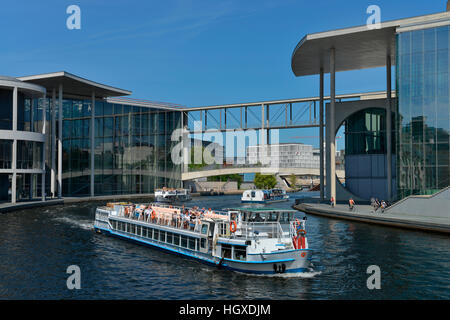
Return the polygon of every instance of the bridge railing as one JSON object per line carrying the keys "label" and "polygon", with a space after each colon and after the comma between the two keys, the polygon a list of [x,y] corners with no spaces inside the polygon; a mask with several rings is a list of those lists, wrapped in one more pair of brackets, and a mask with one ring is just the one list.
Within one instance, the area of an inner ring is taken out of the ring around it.
{"label": "bridge railing", "polygon": [[[306,164],[301,167],[296,167],[288,166],[281,164],[282,165],[276,164],[275,165],[269,164],[263,164],[259,163],[255,164],[248,163],[244,164],[222,164],[198,165],[188,165],[188,172],[194,172],[214,170],[227,169],[236,169],[240,168],[244,169],[249,168],[264,168],[271,169],[269,168],[286,169],[290,169],[294,170],[303,169],[318,169],[320,168],[319,164]],[[345,170],[345,167],[342,165],[336,165],[336,170]]]}

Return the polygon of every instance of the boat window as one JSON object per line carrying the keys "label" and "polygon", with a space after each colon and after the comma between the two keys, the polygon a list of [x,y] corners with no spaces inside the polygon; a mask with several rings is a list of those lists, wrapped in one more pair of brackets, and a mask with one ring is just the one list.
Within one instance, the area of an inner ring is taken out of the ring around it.
{"label": "boat window", "polygon": [[202,238],[201,238],[200,242],[200,246],[201,248],[205,248],[206,246],[206,239]]}
{"label": "boat window", "polygon": [[185,236],[181,236],[181,247],[187,248],[187,237]]}
{"label": "boat window", "polygon": [[173,240],[173,233],[167,232],[167,243],[168,243],[172,244]]}
{"label": "boat window", "polygon": [[155,229],[154,230],[153,239],[156,240],[160,239],[159,238],[159,230]]}
{"label": "boat window", "polygon": [[283,224],[288,224],[291,220],[292,222],[293,217],[293,213],[291,212],[284,212],[280,214],[280,218],[279,222]]}
{"label": "boat window", "polygon": [[189,237],[188,240],[188,248],[194,250],[195,250],[195,238]]}
{"label": "boat window", "polygon": [[148,238],[152,239],[153,237],[153,229],[152,228],[148,228]]}
{"label": "boat window", "polygon": [[206,236],[208,229],[208,224],[204,223],[206,224],[202,224],[201,227],[201,234],[205,234]]}
{"label": "boat window", "polygon": [[165,240],[166,232],[164,231],[160,231],[160,238],[159,236],[160,241],[165,242]]}
{"label": "boat window", "polygon": [[246,260],[246,247],[236,246],[234,248],[235,259],[240,260]]}
{"label": "boat window", "polygon": [[144,237],[148,237],[148,228],[147,227],[143,227],[143,235]]}
{"label": "boat window", "polygon": [[173,239],[173,244],[177,245],[178,247],[180,244],[180,236],[178,234],[174,234]]}
{"label": "boat window", "polygon": [[225,244],[221,244],[222,253],[222,257],[227,258],[231,258],[231,245]]}
{"label": "boat window", "polygon": [[136,226],[136,233],[137,235],[141,235],[142,233],[142,231],[141,226]]}
{"label": "boat window", "polygon": [[219,234],[221,235],[225,235],[227,234],[227,230],[228,224],[226,223],[221,223],[217,226],[219,226]]}
{"label": "boat window", "polygon": [[252,191],[251,193],[251,197],[254,198],[255,196],[255,191]]}

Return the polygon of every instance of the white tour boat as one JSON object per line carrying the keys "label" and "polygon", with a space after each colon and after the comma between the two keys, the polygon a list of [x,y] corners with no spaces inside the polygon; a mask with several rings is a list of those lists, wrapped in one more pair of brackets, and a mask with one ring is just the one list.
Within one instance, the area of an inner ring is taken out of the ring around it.
{"label": "white tour boat", "polygon": [[258,189],[248,190],[244,191],[240,201],[243,203],[257,203],[262,204],[279,202],[288,201],[289,197],[285,190],[279,189],[262,190]]}
{"label": "white tour boat", "polygon": [[176,189],[162,188],[164,189],[159,189],[155,191],[155,198],[157,202],[167,202],[165,203],[172,202],[183,202],[192,200],[189,190],[185,189]]}
{"label": "white tour boat", "polygon": [[244,208],[228,209],[220,212],[195,208],[176,207],[160,204],[135,204],[111,203],[96,209],[94,228],[97,232],[120,238],[194,259],[217,267],[245,273],[262,274],[296,273],[307,271],[310,267],[311,251],[308,246],[305,228],[306,220],[298,220],[293,218],[295,210],[260,208]]}

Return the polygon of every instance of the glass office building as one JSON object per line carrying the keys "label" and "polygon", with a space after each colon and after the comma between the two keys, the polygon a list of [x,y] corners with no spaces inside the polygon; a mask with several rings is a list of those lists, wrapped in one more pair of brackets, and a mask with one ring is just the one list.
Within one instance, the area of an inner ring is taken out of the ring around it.
{"label": "glass office building", "polygon": [[[96,101],[95,108],[94,157],[95,195],[131,194],[150,193],[156,188],[165,187],[181,187],[181,165],[176,165],[172,162],[170,150],[173,144],[171,137],[172,131],[181,126],[181,112],[162,110],[160,109]],[[91,148],[90,138],[91,100],[73,100],[63,99],[63,196],[85,196],[90,195],[90,180],[91,170],[90,166]]]}
{"label": "glass office building", "polygon": [[167,187],[182,187],[181,171],[182,165],[173,163],[170,150],[180,141],[171,141],[172,132],[182,126],[182,113],[177,105],[125,98],[131,92],[91,81],[66,72],[52,73],[15,78],[11,77],[0,77],[0,202],[12,202],[60,197],[92,196],[153,193],[156,188]]}
{"label": "glass office building", "polygon": [[449,26],[431,28],[398,33],[397,38],[397,78],[398,110],[397,133],[397,171],[398,199],[414,194],[432,194],[449,185],[450,171],[449,143],[450,121],[449,82]]}

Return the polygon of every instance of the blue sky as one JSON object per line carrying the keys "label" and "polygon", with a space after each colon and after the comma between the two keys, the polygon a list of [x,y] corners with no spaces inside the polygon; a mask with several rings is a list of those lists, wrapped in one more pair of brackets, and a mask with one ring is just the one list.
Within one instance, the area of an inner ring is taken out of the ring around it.
{"label": "blue sky", "polygon": [[[0,14],[1,49],[0,58],[2,62],[0,75],[18,76],[64,70],[95,81],[133,91],[133,97],[193,106],[314,96],[318,94],[318,80],[315,76],[296,78],[290,68],[291,53],[304,34],[364,24],[367,19],[366,8],[373,4],[380,6],[382,21],[445,11],[446,0],[403,0],[377,1],[373,0],[317,1],[290,0],[228,1],[133,1],[88,0],[84,1],[16,1],[2,2]],[[337,73],[337,93],[381,90],[385,88],[385,72],[381,69]],[[81,30],[67,30],[66,25],[66,7],[76,3],[81,9]],[[291,141],[290,136],[317,136],[317,131],[305,130],[284,135],[284,140]],[[314,138],[300,142],[316,144]]]}

